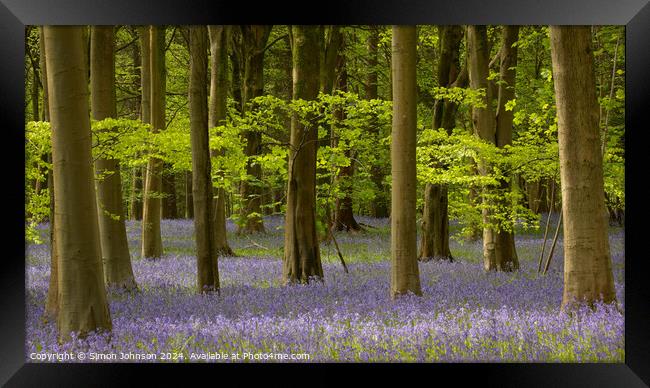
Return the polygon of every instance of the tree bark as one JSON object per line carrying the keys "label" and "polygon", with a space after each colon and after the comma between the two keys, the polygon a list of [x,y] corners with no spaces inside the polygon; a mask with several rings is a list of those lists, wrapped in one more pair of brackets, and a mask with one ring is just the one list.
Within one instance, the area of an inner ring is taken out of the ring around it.
{"label": "tree bark", "polygon": [[[242,103],[244,112],[249,109],[246,104],[256,97],[263,95],[264,86],[263,79],[264,50],[270,34],[272,26],[267,25],[263,26],[241,26],[244,60],[243,85],[243,99]],[[247,175],[254,178],[252,182],[245,180],[241,182],[240,192],[242,200],[242,209],[241,216],[245,220],[243,226],[239,228],[238,233],[244,233],[265,232],[261,208],[261,198],[262,192],[260,183],[262,171],[260,163],[254,163],[249,160],[246,167]],[[245,154],[248,158],[259,155],[261,151],[261,133],[257,131],[249,131],[245,134],[246,142]]]}
{"label": "tree bark", "polygon": [[193,207],[192,184],[192,174],[189,170],[185,174],[185,219],[193,219],[194,215]]}
{"label": "tree bark", "polygon": [[46,64],[49,71],[48,84],[52,125],[54,129],[52,139],[55,204],[55,241],[58,260],[58,306],[57,325],[59,342],[70,341],[72,332],[77,332],[82,337],[95,330],[111,330],[111,320],[106,297],[100,247],[92,166],[90,122],[88,112],[88,81],[84,60],[84,47],[82,27],[60,26],[45,26],[44,33],[46,52]]}
{"label": "tree bark", "polygon": [[[287,193],[287,206],[285,222],[285,234],[283,269],[283,276],[285,283],[307,283],[313,278],[323,280],[323,273],[316,227],[316,157],[318,137],[318,129],[316,125],[306,125],[301,122],[298,112],[293,112],[291,124],[290,151],[288,171],[289,177]],[[293,100],[316,100],[319,90],[318,78],[320,63],[320,38],[317,26],[299,26],[295,25],[290,27],[292,39],[293,85]]]}
{"label": "tree bark", "polygon": [[[336,204],[336,211],[334,219],[334,228],[338,231],[358,231],[362,229],[355,219],[353,214],[352,187],[352,182],[354,174],[354,168],[353,151],[350,149],[346,149],[343,154],[350,159],[350,164],[340,168],[339,173],[336,179],[341,186],[342,197],[337,199]],[[338,70],[337,85],[336,89],[344,93],[348,91],[348,81],[345,54],[341,51],[338,56],[337,65]],[[334,110],[335,121],[334,119],[333,130],[345,119],[345,112],[344,107],[340,106]],[[338,143],[338,136],[334,136],[333,141]]]}
{"label": "tree bark", "polygon": [[[127,237],[122,199],[122,187],[119,160],[101,157],[95,161],[95,179],[100,241],[105,280],[108,285],[130,289],[136,288],[135,280],[132,269]],[[98,120],[116,117],[115,74],[115,39],[113,26],[91,26],[91,52],[90,57],[91,79],[91,107],[93,119]]]}
{"label": "tree bark", "polygon": [[599,300],[607,303],[616,301],[609,245],[607,215],[604,196],[603,162],[600,145],[600,134],[590,27],[569,27],[551,26],[550,31],[552,63],[557,109],[562,199],[564,250],[564,286],[562,308],[567,309],[578,303],[585,302],[591,304]]}
{"label": "tree bark", "polygon": [[[210,42],[210,65],[211,71],[210,86],[209,123],[208,127],[213,128],[225,124],[227,115],[228,77],[228,54],[227,49],[230,27],[221,25],[219,26],[208,26]],[[226,225],[225,202],[225,197],[226,193],[224,187],[219,187],[216,191],[216,195],[213,202],[214,212],[214,248],[218,255],[232,256],[234,254],[228,243]],[[218,150],[210,150],[213,156],[219,155]]]}
{"label": "tree bark", "polygon": [[[426,183],[425,188],[421,236],[420,243],[420,249],[418,259],[422,261],[437,260],[446,260],[453,261],[449,246],[448,203],[448,190],[446,185]],[[438,84],[442,87],[452,87],[460,75],[460,44],[463,37],[463,30],[461,26],[440,26],[439,30],[440,52],[440,60],[437,71]],[[433,122],[433,130],[444,128],[450,135],[455,124],[455,116],[458,105],[450,101],[438,100],[434,103]]]}
{"label": "tree bark", "polygon": [[191,26],[190,31],[190,74],[189,95],[192,159],[192,182],[195,234],[197,250],[197,285],[199,293],[219,290],[219,282],[217,253],[213,246],[214,239],[213,200],[208,124],[207,75],[207,59],[208,41],[207,30],[205,26]]}
{"label": "tree bark", "polygon": [[[140,65],[140,120],[144,123],[151,123],[150,108],[150,99],[151,95],[150,90],[151,86],[150,53],[150,35],[148,27],[138,27],[140,49],[138,60],[133,62]],[[144,186],[146,182],[147,168],[140,167],[136,167],[133,173],[131,211],[131,220],[142,220],[143,212],[143,208]]]}
{"label": "tree bark", "polygon": [[[378,99],[378,51],[380,26],[370,26],[370,33],[367,39],[368,63],[367,61],[368,71],[365,86],[365,99],[370,100]],[[377,194],[371,205],[371,213],[373,217],[385,218],[389,216],[388,196],[386,194],[386,188],[384,183],[385,173],[379,165],[371,165],[371,179],[375,186]],[[369,131],[376,141],[380,141],[380,129],[375,119],[373,119],[369,127]]]}
{"label": "tree bark", "polygon": [[[498,99],[496,117],[496,144],[500,149],[512,143],[513,119],[514,115],[512,110],[506,110],[506,103],[515,99],[515,91],[517,56],[517,47],[512,45],[518,41],[519,26],[502,26],[502,44],[500,50],[500,82],[498,86]],[[499,267],[506,272],[518,269],[519,265],[514,236],[514,221],[507,219],[508,230],[499,229],[496,236],[497,247],[497,262]],[[504,194],[500,204],[505,208],[510,208],[513,204],[508,202],[506,194],[511,191],[511,177],[501,180],[500,191]]]}
{"label": "tree bark", "polygon": [[391,209],[391,296],[394,298],[410,292],[421,296],[421,291],[417,258],[416,219],[416,129],[417,119],[416,70],[416,54],[417,34],[415,26],[393,26],[391,71],[393,82],[393,115],[391,155],[392,164],[391,169],[392,182]]}
{"label": "tree bark", "polygon": [[[470,87],[475,90],[481,89],[485,90],[485,107],[472,107],[472,118],[475,136],[496,145],[496,117],[492,104],[493,96],[488,84],[489,66],[488,68],[489,58],[487,32],[486,26],[468,26],[468,55]],[[501,270],[498,260],[499,253],[497,251],[500,246],[497,240],[496,220],[492,208],[495,204],[488,196],[494,194],[494,188],[483,187],[482,211],[483,231],[483,251],[484,267],[486,271],[495,270]],[[479,160],[478,167],[479,175],[489,175],[491,166],[484,160]]]}
{"label": "tree bark", "polygon": [[162,181],[162,186],[163,196],[161,200],[161,219],[174,219],[178,218],[176,191],[176,181],[175,173],[171,169],[171,165],[165,163],[163,164]]}
{"label": "tree bark", "polygon": [[[148,161],[143,208],[142,235],[142,258],[157,258],[162,256],[163,251],[160,224],[161,220],[161,203],[160,194],[162,187],[162,160],[152,157]],[[164,50],[165,38],[164,27],[156,26],[150,26],[149,46],[150,78],[150,116],[152,128],[152,132],[156,133],[165,128],[165,73]]]}
{"label": "tree bark", "polygon": [[[144,39],[143,28],[134,26],[132,34],[136,34],[139,40],[138,44],[133,44],[132,50],[133,72],[134,81],[135,85],[139,88],[140,92],[134,100],[133,111],[134,119],[138,119],[144,121],[142,110],[142,90],[144,90],[142,82],[143,62],[141,59],[141,48]],[[141,220],[142,216],[142,200],[143,176],[141,167],[134,167],[132,170],[132,175],[129,208],[129,219],[134,220]]]}

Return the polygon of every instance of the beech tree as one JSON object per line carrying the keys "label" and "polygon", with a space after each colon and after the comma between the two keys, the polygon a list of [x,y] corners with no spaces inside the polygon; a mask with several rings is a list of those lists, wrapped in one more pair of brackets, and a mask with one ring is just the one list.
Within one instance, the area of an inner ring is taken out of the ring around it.
{"label": "beech tree", "polygon": [[[138,44],[133,44],[133,49],[132,54],[134,67],[136,71],[134,77],[140,88],[138,96],[136,98],[136,108],[140,120],[145,123],[150,123],[150,106],[149,99],[150,81],[149,77],[150,73],[149,68],[149,35],[147,27],[138,27],[134,29],[138,37]],[[132,185],[129,218],[132,220],[141,220],[143,211],[143,187],[146,173],[144,168],[138,166],[133,169]]]}
{"label": "beech tree", "polygon": [[421,296],[419,272],[417,258],[416,219],[416,125],[417,121],[416,76],[416,55],[417,33],[415,26],[393,26],[391,67],[393,91],[393,114],[391,154],[391,174],[392,178],[391,209],[391,296],[394,298],[410,292]]}
{"label": "beech tree", "polygon": [[[126,232],[125,220],[122,199],[122,186],[119,160],[100,156],[95,162],[97,202],[102,259],[104,266],[104,273],[107,284],[131,289],[136,287],[135,279],[133,274]],[[91,32],[90,73],[91,95],[91,108],[93,119],[98,121],[107,118],[115,118],[116,114],[115,86],[115,53],[114,26],[92,26]]]}
{"label": "beech tree", "polygon": [[[379,63],[378,56],[378,50],[380,26],[370,26],[370,33],[367,40],[367,75],[364,87],[365,94],[365,98],[369,100],[378,99],[378,67]],[[383,218],[389,216],[388,198],[387,198],[384,180],[386,175],[379,166],[373,164],[371,167],[372,180],[376,187],[378,194],[371,206],[371,214],[375,217],[379,217]],[[370,132],[375,138],[379,138],[379,127],[374,120],[369,127]]]}
{"label": "beech tree", "polygon": [[[344,151],[344,155],[350,160],[349,164],[341,167],[338,175],[336,178],[341,186],[342,197],[337,198],[334,221],[334,228],[338,231],[357,231],[361,230],[361,226],[357,222],[353,215],[352,185],[352,181],[354,174],[354,164],[353,151],[348,148]],[[336,73],[336,90],[344,93],[348,92],[348,75],[345,54],[343,51],[344,43],[340,42],[341,48],[337,56]],[[343,106],[337,106],[334,112],[334,122],[333,127],[338,126],[345,118],[345,110]],[[332,146],[336,147],[338,142],[338,136],[332,136]],[[338,128],[339,131],[344,128]]]}
{"label": "beech tree", "polygon": [[[242,54],[244,62],[242,86],[242,106],[244,110],[248,109],[246,104],[256,97],[263,95],[264,89],[264,54],[272,26],[268,25],[249,25],[241,27]],[[238,233],[265,232],[262,216],[261,201],[262,192],[260,183],[262,170],[259,163],[250,161],[247,165],[247,173],[254,181],[243,180],[241,184],[241,193],[242,203],[241,215],[244,224],[238,229]],[[262,137],[259,131],[247,131],[245,135],[246,141],[246,156],[253,157],[260,154]]]}
{"label": "beech tree", "polygon": [[[494,97],[494,88],[490,87],[488,80],[489,72],[489,58],[487,34],[487,26],[468,26],[467,32],[468,52],[468,69],[470,87],[474,90],[483,92],[482,106],[473,106],[472,111],[472,120],[474,133],[477,137],[494,145],[497,145],[497,127],[496,116],[492,101]],[[483,189],[482,197],[483,245],[483,255],[484,267],[486,271],[494,270],[499,271],[513,269],[512,261],[504,261],[503,248],[499,241],[499,228],[495,214],[496,202],[494,198],[495,188],[486,185]],[[491,165],[484,159],[480,159],[478,165],[478,171],[480,175],[486,176],[490,174]]]}
{"label": "beech tree", "polygon": [[603,162],[602,158],[596,85],[590,26],[551,26],[550,31],[552,66],[557,107],[558,133],[562,198],[564,253],[564,286],[562,306],[566,310],[577,303],[602,301],[608,303],[616,301],[608,235],[608,222],[604,194]]}
{"label": "beech tree", "polygon": [[[210,95],[208,117],[208,127],[213,128],[225,124],[227,111],[228,81],[228,38],[230,27],[220,25],[218,26],[208,26],[210,45],[210,67],[211,71],[210,84]],[[233,255],[233,252],[228,243],[226,227],[225,198],[226,193],[223,187],[216,188],[216,192],[213,205],[214,231],[214,248],[219,255]],[[210,150],[214,157],[220,153],[215,150]]]}
{"label": "beech tree", "polygon": [[[513,117],[513,109],[507,109],[507,103],[515,99],[515,90],[517,55],[517,48],[515,44],[518,40],[519,26],[502,26],[502,41],[499,54],[500,60],[500,81],[498,85],[496,120],[496,145],[501,148],[512,145]],[[495,238],[497,259],[498,266],[503,270],[509,271],[520,268],[515,245],[514,232],[514,226],[511,220],[506,219],[508,230],[499,229]],[[503,208],[508,209],[512,204],[508,202],[508,193],[511,189],[510,178],[501,179],[500,186],[501,193],[500,197]]]}
{"label": "beech tree", "polygon": [[[323,279],[323,273],[316,227],[316,157],[318,138],[318,129],[316,125],[300,117],[298,112],[294,112],[291,121],[290,152],[289,154],[287,200],[285,220],[285,232],[283,268],[283,278],[286,283],[308,283],[312,277]],[[319,74],[320,60],[320,35],[318,26],[299,26],[293,25],[290,30],[292,46],[293,74],[293,100],[316,100],[319,89],[319,78],[313,75]]]}
{"label": "beech tree", "polygon": [[[162,256],[163,250],[160,226],[161,216],[161,204],[160,193],[162,189],[162,161],[155,157],[150,157],[147,167],[143,207],[142,232],[142,251],[141,256],[147,258],[156,258]],[[153,133],[165,129],[165,65],[164,52],[165,42],[164,27],[156,26],[149,26],[149,78],[150,90],[148,90],[150,107],[150,120]],[[146,114],[143,102],[143,117],[146,118]],[[145,82],[145,77],[143,77],[143,87]]]}
{"label": "beech tree", "polygon": [[58,263],[58,305],[57,324],[59,341],[64,342],[70,340],[72,331],[84,336],[94,330],[111,330],[111,320],[107,302],[101,258],[100,242],[92,163],[90,122],[88,105],[87,70],[84,61],[84,47],[82,27],[70,26],[45,26],[44,31],[48,77],[49,109],[53,128],[52,144],[55,203],[55,213],[54,232]]}
{"label": "beech tree", "polygon": [[[424,200],[420,249],[418,258],[422,261],[428,261],[432,259],[453,261],[449,246],[448,193],[446,185],[426,183],[424,191]],[[460,71],[460,44],[463,37],[463,28],[459,26],[440,26],[439,30],[440,52],[437,73],[438,85],[442,87],[463,87],[466,80],[466,71]],[[433,122],[433,130],[445,129],[450,135],[455,124],[455,118],[458,105],[452,101],[440,99],[434,103]]]}
{"label": "beech tree", "polygon": [[190,31],[190,73],[189,96],[192,157],[192,183],[195,235],[197,250],[198,292],[219,290],[219,283],[217,253],[215,248],[213,210],[212,183],[208,127],[207,74],[207,62],[208,38],[206,26],[191,26]]}

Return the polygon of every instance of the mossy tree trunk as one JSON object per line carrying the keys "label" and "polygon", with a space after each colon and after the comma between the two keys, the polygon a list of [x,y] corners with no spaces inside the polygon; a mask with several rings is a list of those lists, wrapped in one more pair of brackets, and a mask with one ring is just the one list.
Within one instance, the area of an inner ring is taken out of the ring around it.
{"label": "mossy tree trunk", "polygon": [[603,162],[601,150],[598,106],[590,28],[581,26],[550,26],[552,64],[557,110],[562,199],[564,252],[564,286],[562,306],[566,310],[578,303],[585,302],[591,304],[598,301],[608,303],[616,301],[608,235],[608,225],[604,194]]}
{"label": "mossy tree trunk", "polygon": [[99,330],[110,331],[112,326],[107,301],[101,257],[100,242],[91,153],[91,136],[88,101],[88,81],[84,57],[84,45],[82,27],[70,26],[45,26],[44,31],[46,54],[46,64],[49,72],[48,85],[51,118],[53,130],[52,142],[55,203],[55,240],[58,263],[58,304],[57,325],[59,342],[70,341],[72,332],[78,332],[82,337],[92,331]]}
{"label": "mossy tree trunk", "polygon": [[[316,228],[316,157],[318,137],[318,129],[316,125],[305,125],[294,111],[291,124],[290,148],[288,172],[289,178],[287,193],[287,208],[285,218],[283,276],[285,283],[308,283],[312,278],[323,279],[323,272],[320,255],[319,244]],[[320,37],[318,26],[301,26],[293,25],[290,30],[292,41],[293,79],[293,100],[316,100],[319,91]]]}
{"label": "mossy tree trunk", "polygon": [[416,54],[417,34],[415,26],[393,26],[391,67],[393,91],[393,113],[391,155],[392,166],[391,171],[392,180],[391,211],[391,296],[395,298],[403,294],[411,293],[422,295],[417,258],[416,221],[416,131],[417,115],[416,74]]}

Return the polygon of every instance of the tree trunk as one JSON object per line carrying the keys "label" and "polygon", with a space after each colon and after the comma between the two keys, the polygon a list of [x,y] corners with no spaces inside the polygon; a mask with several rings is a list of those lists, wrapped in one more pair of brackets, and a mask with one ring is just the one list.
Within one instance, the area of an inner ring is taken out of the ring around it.
{"label": "tree trunk", "polygon": [[142,220],[142,210],[143,212],[142,203],[143,175],[143,168],[139,167],[135,167],[133,170],[132,185],[131,197],[130,216],[130,220]]}
{"label": "tree trunk", "polygon": [[[135,97],[132,109],[134,119],[144,120],[142,112],[142,91],[143,89],[141,71],[143,64],[141,60],[141,48],[143,37],[143,28],[134,28],[134,34],[137,34],[140,41],[139,44],[133,44],[132,51],[132,57],[134,73],[133,72],[134,84],[140,88],[140,93]],[[140,220],[142,217],[142,186],[143,176],[141,167],[134,167],[132,170],[132,175],[129,208],[129,219],[134,220]]]}
{"label": "tree trunk", "polygon": [[171,165],[167,164],[163,164],[162,182],[163,192],[163,197],[161,201],[161,205],[162,219],[174,219],[178,218],[176,191],[175,178],[175,173],[171,169]]}
{"label": "tree trunk", "polygon": [[607,304],[616,300],[609,246],[607,216],[604,198],[603,162],[600,145],[600,132],[598,122],[598,104],[596,94],[590,27],[567,27],[551,26],[550,33],[553,75],[557,105],[558,129],[562,199],[564,247],[564,287],[562,307],[566,309],[580,302],[592,303],[601,300]]}
{"label": "tree trunk", "polygon": [[[370,26],[371,30],[366,43],[368,52],[367,73],[365,88],[365,99],[370,100],[378,99],[378,51],[380,26]],[[386,188],[384,183],[385,173],[379,165],[371,165],[371,179],[376,188],[376,196],[371,205],[371,213],[373,217],[385,218],[389,216],[388,199],[386,193]],[[380,129],[374,117],[369,127],[369,131],[377,143],[380,139]]]}
{"label": "tree trunk", "polygon": [[[140,54],[138,62],[134,58],[134,63],[140,63],[140,120],[144,123],[151,123],[150,109],[151,109],[150,101],[151,95],[150,91],[151,86],[150,53],[150,35],[148,27],[140,27],[138,30],[140,46]],[[143,210],[144,185],[146,184],[147,167],[135,167],[133,174],[133,184],[131,207],[131,220],[142,220]]]}
{"label": "tree trunk", "polygon": [[[482,89],[486,91],[484,102],[486,107],[472,107],[472,118],[475,136],[496,145],[496,117],[492,105],[493,96],[488,84],[489,67],[488,69],[489,58],[487,34],[487,26],[468,26],[468,58],[470,87],[475,90]],[[494,193],[494,188],[483,187],[482,212],[483,232],[483,251],[484,267],[486,271],[500,269],[497,257],[499,256],[498,250],[500,246],[497,240],[496,220],[492,209],[495,205],[494,201],[489,199],[490,195]],[[489,175],[491,168],[485,160],[479,160],[478,167],[479,175]]]}
{"label": "tree trunk", "polygon": [[[101,157],[95,163],[97,204],[101,250],[105,280],[108,285],[131,289],[136,288],[135,280],[132,269],[125,224],[124,210],[122,204],[122,187],[119,160]],[[98,120],[116,117],[115,77],[115,39],[113,26],[91,26],[91,52],[90,56],[91,78],[91,107],[93,119]]]}
{"label": "tree trunk", "polygon": [[205,26],[191,26],[190,31],[190,74],[189,97],[192,157],[192,182],[195,234],[197,250],[197,285],[199,293],[219,290],[219,282],[217,253],[213,246],[214,239],[212,182],[208,125],[207,74],[207,59],[208,41],[207,30]]}
{"label": "tree trunk", "polygon": [[45,26],[44,31],[46,51],[46,64],[49,71],[48,86],[53,134],[52,140],[55,205],[55,241],[58,260],[58,306],[57,325],[59,342],[70,341],[72,332],[77,332],[82,337],[95,330],[111,330],[111,320],[106,297],[100,247],[91,153],[91,136],[88,103],[88,81],[84,60],[84,47],[82,27],[58,26]]}
{"label": "tree trunk", "polygon": [[[208,26],[210,42],[210,60],[211,76],[210,81],[209,128],[213,128],[225,124],[227,115],[228,77],[228,57],[227,48],[230,26]],[[213,246],[216,251],[217,255],[233,256],[233,252],[228,243],[227,237],[225,207],[225,197],[226,193],[224,187],[219,187],[216,191],[216,195],[213,202],[214,212],[214,239]],[[211,150],[213,156],[219,155],[219,151],[215,150]]]}
{"label": "tree trunk", "polygon": [[447,186],[440,184],[426,184],[425,188],[423,216],[419,255],[418,257],[419,261],[442,260],[454,261],[449,246],[448,198]]}
{"label": "tree trunk", "polygon": [[[336,204],[336,213],[334,219],[334,228],[338,231],[358,231],[362,229],[354,218],[352,196],[352,182],[354,174],[353,150],[346,149],[343,154],[350,159],[350,164],[340,168],[339,173],[336,179],[341,186],[341,190],[343,197],[337,199]],[[347,71],[345,63],[345,54],[340,51],[337,62],[338,74],[337,90],[346,93],[348,90],[348,83]],[[341,123],[345,118],[345,112],[344,107],[340,106],[335,109],[334,115],[335,117],[333,129],[336,129],[338,123]],[[335,143],[338,136],[336,136]]]}
{"label": "tree trunk", "polygon": [[189,170],[185,174],[185,219],[193,219],[194,215],[193,207],[192,184],[192,174]]}
{"label": "tree trunk", "polygon": [[[320,65],[320,92],[327,94],[333,94],[336,85],[335,82],[337,66],[340,61],[343,42],[343,35],[339,26],[329,25],[327,26],[321,26],[320,32],[323,39],[323,44],[321,48]],[[325,227],[324,240],[329,241],[333,222],[332,210],[330,204],[331,198],[327,198],[325,208],[322,214],[321,222]],[[327,166],[322,166],[316,171],[320,177],[317,182],[317,186],[323,187],[330,184],[333,179]],[[325,125],[326,134],[319,142],[319,147],[333,147],[332,129],[331,125]]]}
{"label": "tree trunk", "polygon": [[[425,188],[420,249],[418,259],[422,261],[428,261],[432,259],[453,261],[449,246],[448,203],[448,191],[446,185],[426,183]],[[437,70],[438,84],[442,87],[450,87],[460,77],[460,43],[463,37],[463,31],[461,26],[440,26],[439,30],[440,50],[440,62]],[[438,130],[442,128],[451,134],[455,123],[455,115],[458,105],[450,101],[438,100],[434,103],[433,124],[433,129]]]}
{"label": "tree trunk", "polygon": [[392,165],[391,170],[392,181],[391,210],[391,296],[394,298],[410,292],[421,296],[419,273],[417,258],[416,215],[416,126],[417,122],[416,67],[416,54],[417,34],[415,26],[393,26],[391,71],[393,82],[393,114],[391,156]]}
{"label": "tree trunk", "polygon": [[[154,157],[150,157],[147,168],[143,209],[142,234],[142,258],[157,258],[162,256],[163,252],[160,224],[161,220],[161,204],[160,193],[162,189],[162,161]],[[155,133],[165,128],[165,75],[164,46],[165,40],[164,27],[156,26],[150,26],[149,46],[150,78],[150,115],[152,130]]]}
{"label": "tree trunk", "polygon": [[[298,112],[294,112],[292,117],[290,142],[291,146],[288,170],[289,178],[287,193],[287,206],[285,222],[285,233],[283,273],[285,283],[308,283],[312,277],[323,280],[323,273],[316,227],[316,160],[318,129],[315,125],[307,126],[301,121]],[[318,78],[320,63],[320,47],[319,26],[300,26],[294,25],[289,28],[292,36],[293,85],[293,100],[316,100],[319,90]]]}
{"label": "tree trunk", "polygon": [[[254,98],[263,95],[264,84],[263,77],[264,50],[270,34],[272,26],[241,26],[241,32],[243,45],[244,61],[243,94],[243,109],[245,113],[250,108],[246,105]],[[246,165],[247,176],[252,177],[252,181],[242,180],[240,190],[242,201],[242,209],[241,216],[245,220],[243,225],[237,233],[244,233],[265,232],[263,223],[261,207],[261,164],[250,161]],[[261,151],[261,133],[257,131],[246,131],[246,146],[245,153],[248,158],[259,155]]]}
{"label": "tree trunk", "polygon": [[[506,110],[506,103],[515,99],[515,89],[517,58],[517,47],[512,45],[518,41],[519,26],[502,26],[503,32],[502,45],[500,51],[500,82],[498,86],[498,100],[496,118],[496,145],[501,148],[512,144],[513,116],[513,110]],[[500,227],[496,237],[497,243],[497,266],[504,271],[511,271],[519,268],[519,263],[515,245],[514,232],[514,222],[506,217],[507,231]],[[500,189],[503,193],[501,203],[507,210],[515,204],[508,203],[506,194],[512,191],[510,182],[513,177],[507,177],[501,181]]]}

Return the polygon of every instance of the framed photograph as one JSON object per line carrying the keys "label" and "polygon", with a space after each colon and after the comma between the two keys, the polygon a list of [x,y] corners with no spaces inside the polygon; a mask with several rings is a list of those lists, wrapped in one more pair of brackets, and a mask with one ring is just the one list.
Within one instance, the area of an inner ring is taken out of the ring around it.
{"label": "framed photograph", "polygon": [[650,296],[643,247],[646,111],[650,92],[650,6],[646,0],[538,2],[533,1],[329,2],[296,8],[280,3],[44,1],[0,0],[0,114],[5,130],[6,256],[0,284],[5,315],[1,322],[0,381],[8,386],[30,386],[45,382],[64,386],[113,385],[143,370],[169,385],[178,368],[236,378],[243,385],[276,381],[281,385],[340,384],[347,373],[368,384],[399,376],[495,386],[650,386]]}

